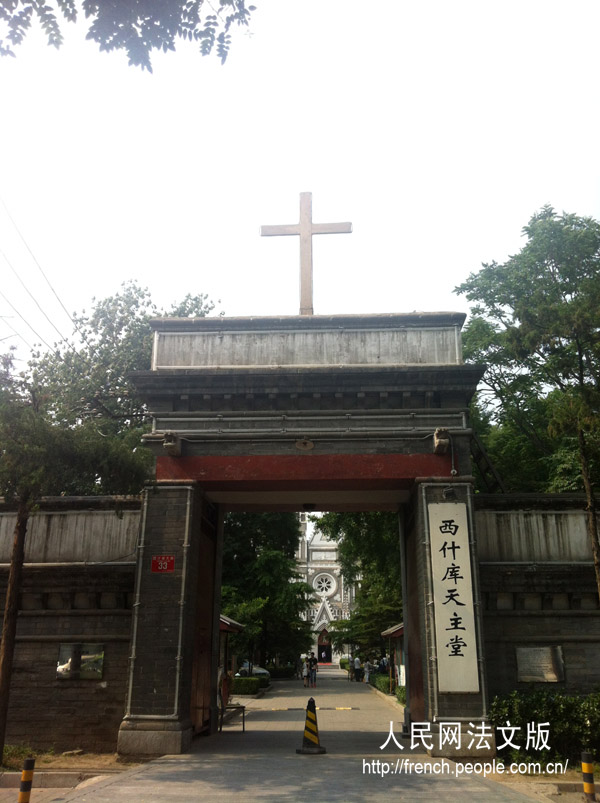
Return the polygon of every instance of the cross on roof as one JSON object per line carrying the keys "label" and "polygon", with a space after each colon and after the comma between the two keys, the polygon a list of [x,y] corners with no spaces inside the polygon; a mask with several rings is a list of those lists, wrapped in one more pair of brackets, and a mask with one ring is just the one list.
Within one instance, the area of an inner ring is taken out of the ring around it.
{"label": "cross on roof", "polygon": [[300,239],[300,315],[313,315],[313,289],[312,234],[352,233],[352,224],[348,222],[321,224],[312,222],[312,192],[300,193],[300,214],[299,223],[294,224],[272,225],[261,226],[260,236],[299,235]]}

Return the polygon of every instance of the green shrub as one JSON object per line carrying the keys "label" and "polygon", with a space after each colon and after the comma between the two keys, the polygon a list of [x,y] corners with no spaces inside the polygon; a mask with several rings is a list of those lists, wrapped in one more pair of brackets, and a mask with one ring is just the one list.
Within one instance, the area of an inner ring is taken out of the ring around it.
{"label": "green shrub", "polygon": [[407,696],[406,695],[406,686],[397,686],[395,691],[398,702],[402,704],[402,705],[406,705]]}
{"label": "green shrub", "polygon": [[258,693],[260,685],[260,679],[257,677],[233,677],[232,694],[236,695],[254,695]]}
{"label": "green shrub", "polygon": [[[388,674],[374,673],[376,674],[370,674],[370,681],[371,685],[375,686],[378,690],[386,694],[390,694],[390,680]],[[395,686],[395,682],[392,678],[392,695],[394,692]]]}
{"label": "green shrub", "polygon": [[348,670],[349,666],[349,659],[345,658],[341,658],[340,661],[340,668],[346,670]]}
{"label": "green shrub", "polygon": [[283,679],[293,678],[295,675],[295,668],[292,666],[276,667],[272,666],[268,666],[267,668],[272,678],[279,679],[285,678]]}
{"label": "green shrub", "polygon": [[594,754],[597,759],[600,754],[600,693],[596,692],[584,698],[582,702],[582,708],[586,729],[583,750],[588,750]]}
{"label": "green shrub", "polygon": [[[567,695],[560,691],[551,691],[532,688],[524,691],[514,691],[503,697],[496,697],[490,707],[489,720],[494,727],[505,727],[508,722],[512,728],[521,728],[510,738],[520,749],[506,747],[500,750],[500,755],[509,755],[513,761],[526,756],[538,760],[559,759],[580,762],[582,750],[588,750],[597,755],[600,748],[600,693],[585,696]],[[541,750],[537,749],[535,736],[539,725],[549,723],[544,729],[548,731],[548,748]],[[502,731],[496,731],[497,740],[501,746],[504,737]],[[532,738],[528,740],[528,726],[532,731]],[[511,732],[506,731],[507,738]]]}
{"label": "green shrub", "polygon": [[270,678],[269,678],[265,676],[260,676],[258,677],[259,683],[259,688],[267,688],[270,684]]}
{"label": "green shrub", "polygon": [[0,763],[1,769],[12,770],[23,770],[23,763],[26,758],[36,758],[40,753],[27,745],[21,744],[10,745],[5,743],[3,760]]}

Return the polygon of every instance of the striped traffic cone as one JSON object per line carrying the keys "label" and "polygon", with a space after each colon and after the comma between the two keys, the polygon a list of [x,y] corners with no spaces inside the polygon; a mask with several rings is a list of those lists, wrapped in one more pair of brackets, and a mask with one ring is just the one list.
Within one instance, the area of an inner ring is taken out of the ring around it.
{"label": "striped traffic cone", "polygon": [[299,754],[321,754],[326,753],[326,749],[320,745],[317,721],[315,700],[311,697],[308,701],[306,712],[306,718],[304,731],[302,748],[295,750]]}

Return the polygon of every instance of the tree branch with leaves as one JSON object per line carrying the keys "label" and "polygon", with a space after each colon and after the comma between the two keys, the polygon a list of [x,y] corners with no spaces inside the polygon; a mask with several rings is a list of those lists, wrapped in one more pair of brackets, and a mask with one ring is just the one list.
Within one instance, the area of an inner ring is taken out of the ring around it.
{"label": "tree branch with leaves", "polygon": [[43,497],[75,493],[117,494],[139,493],[147,476],[147,462],[124,441],[106,438],[90,423],[72,428],[47,416],[23,379],[12,375],[10,357],[4,356],[0,384],[0,495],[16,506],[16,519],[8,578],[0,646],[0,760],[3,754],[13,658],[18,616],[18,604],[25,551],[25,545],[29,519]]}
{"label": "tree branch with leaves", "polygon": [[315,526],[328,538],[337,542],[340,567],[346,582],[356,586],[355,604],[349,619],[332,622],[330,631],[335,649],[343,651],[345,646],[355,646],[363,653],[378,653],[385,648],[381,638],[381,632],[402,620],[402,602],[399,523],[397,514],[384,512],[366,513],[327,513],[314,519]]}
{"label": "tree branch with leaves", "polygon": [[[560,215],[548,205],[532,217],[523,231],[527,241],[521,251],[502,264],[486,264],[454,290],[473,302],[472,317],[463,334],[466,358],[488,363],[488,371],[483,381],[492,395],[488,412],[501,425],[519,428],[546,451],[545,457],[555,457],[558,451],[576,444],[580,485],[585,492],[589,535],[600,595],[600,554],[595,487],[598,477],[598,414],[600,410],[600,223],[591,218],[564,213]],[[541,432],[535,412],[543,409],[547,427]]]}
{"label": "tree branch with leaves", "polygon": [[246,4],[246,0],[159,0],[119,0],[115,2],[103,2],[99,0],[54,0],[4,0],[0,4],[0,55],[15,56],[15,49],[23,42],[32,26],[36,23],[42,30],[49,46],[59,48],[64,40],[62,22],[76,23],[82,15],[88,22],[87,38],[97,43],[101,51],[125,50],[130,64],[152,72],[151,57],[152,51],[174,51],[178,40],[196,42],[202,55],[216,54],[222,64],[226,61],[231,45],[231,33],[234,27],[248,28],[254,7]]}

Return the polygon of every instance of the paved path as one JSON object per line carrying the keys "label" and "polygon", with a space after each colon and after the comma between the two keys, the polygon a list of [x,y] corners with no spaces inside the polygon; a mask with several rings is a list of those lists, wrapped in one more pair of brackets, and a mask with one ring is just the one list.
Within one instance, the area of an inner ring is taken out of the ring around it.
{"label": "paved path", "polygon": [[[454,777],[454,763],[448,762],[448,773],[439,775],[415,769],[419,763],[435,761],[424,754],[405,748],[402,752],[391,743],[384,751],[379,749],[390,732],[390,720],[397,735],[401,732],[401,709],[363,684],[349,683],[339,670],[327,668],[320,671],[316,689],[303,689],[301,681],[275,682],[262,699],[247,699],[246,734],[242,734],[240,718],[227,722],[221,734],[196,740],[189,755],[164,757],[138,768],[72,791],[55,790],[54,801],[68,803],[116,803],[124,800],[139,803],[198,801],[261,801],[331,803],[434,800],[439,801],[496,801],[503,803],[532,800],[531,796],[477,776]],[[316,700],[320,742],[327,750],[326,755],[297,755],[296,748],[301,748],[306,705],[309,695]],[[372,762],[389,762],[394,768],[399,758],[403,772],[383,776]],[[34,790],[30,803],[44,803],[49,798],[36,798]]]}

